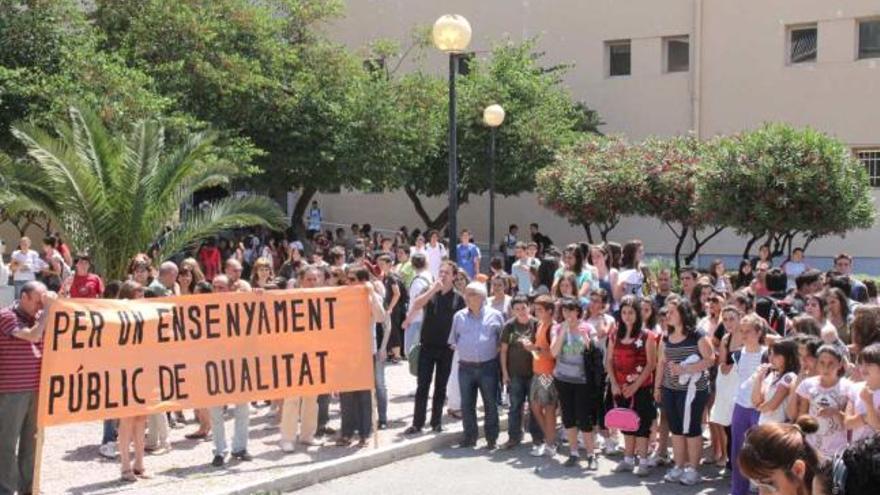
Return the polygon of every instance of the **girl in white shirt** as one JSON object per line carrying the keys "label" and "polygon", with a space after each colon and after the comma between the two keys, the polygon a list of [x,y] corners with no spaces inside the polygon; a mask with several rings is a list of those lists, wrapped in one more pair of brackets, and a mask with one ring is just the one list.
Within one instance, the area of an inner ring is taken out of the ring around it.
{"label": "girl in white shirt", "polygon": [[793,339],[784,339],[774,343],[770,349],[769,364],[761,366],[756,374],[756,384],[752,392],[752,401],[755,408],[760,414],[758,424],[771,423],[771,422],[782,423],[786,422],[785,408],[793,394],[793,385],[797,378],[799,367],[798,345]]}
{"label": "girl in white shirt", "polygon": [[880,343],[875,343],[863,349],[859,355],[860,372],[865,381],[852,384],[849,391],[849,402],[847,406],[845,424],[847,429],[852,431],[852,443],[863,438],[870,437],[880,432]]}
{"label": "girl in white shirt", "polygon": [[825,344],[821,346],[817,352],[817,367],[818,375],[802,381],[797,389],[798,403],[798,415],[808,414],[818,420],[819,430],[807,437],[808,442],[825,456],[831,458],[847,446],[847,434],[844,425],[844,412],[847,406],[850,381],[843,377],[846,363],[843,355],[837,347]]}

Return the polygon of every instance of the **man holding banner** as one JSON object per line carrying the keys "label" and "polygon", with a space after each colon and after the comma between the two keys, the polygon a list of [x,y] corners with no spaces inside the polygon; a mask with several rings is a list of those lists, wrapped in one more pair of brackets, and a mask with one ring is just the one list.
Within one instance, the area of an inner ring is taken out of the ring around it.
{"label": "man holding banner", "polygon": [[46,322],[44,310],[58,297],[53,292],[49,292],[41,282],[29,281],[21,286],[21,300],[0,311],[0,409],[3,413],[0,423],[0,495],[30,494],[32,490],[36,444],[37,416],[37,392],[39,388],[43,335]]}

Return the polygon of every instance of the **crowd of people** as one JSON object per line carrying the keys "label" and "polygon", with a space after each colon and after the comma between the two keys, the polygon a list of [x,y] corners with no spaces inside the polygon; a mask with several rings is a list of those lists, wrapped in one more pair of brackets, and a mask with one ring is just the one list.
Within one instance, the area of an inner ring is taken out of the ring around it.
{"label": "crowd of people", "polygon": [[[375,399],[370,390],[337,393],[341,419],[338,430],[329,425],[334,396],[296,396],[272,403],[233,404],[192,412],[197,428],[184,436],[214,441],[213,466],[223,467],[229,457],[248,462],[248,424],[251,407],[272,407],[281,426],[280,450],[293,453],[300,445],[366,446],[375,422],[380,430],[388,427],[385,366],[407,361],[415,380],[414,411],[406,436],[442,431],[445,416],[463,419],[462,448],[475,448],[479,437],[477,399],[484,405],[483,432],[487,449],[515,449],[529,440],[528,454],[595,471],[601,462],[613,462],[612,471],[641,477],[665,466],[664,481],[696,486],[708,470],[731,478],[731,492],[866,494],[880,477],[880,313],[875,284],[853,277],[853,258],[841,253],[830,272],[808,267],[799,248],[784,263],[776,264],[766,246],[730,274],[719,259],[703,271],[695,268],[648,270],[641,241],[571,244],[560,250],[533,223],[525,240],[512,225],[485,271],[481,269],[482,254],[465,229],[454,247],[443,244],[440,232],[402,229],[392,235],[375,232],[367,225],[321,232],[319,211],[309,213],[309,236],[299,241],[262,232],[240,232],[204,241],[198,248],[167,260],[156,259],[153,251],[132,256],[126,280],[103,281],[87,253],[73,255],[58,235],[46,237],[40,254],[23,237],[7,265],[0,263],[0,282],[12,277],[17,301],[0,314],[0,493],[29,493],[44,309],[57,297],[133,299],[179,295],[356,285],[370,286],[374,359]],[[120,460],[122,480],[133,482],[148,475],[143,454],[169,450],[169,430],[186,424],[184,411],[104,421],[100,455]],[[499,446],[501,408],[508,409],[507,440]],[[232,445],[228,445],[224,418],[233,416]]]}

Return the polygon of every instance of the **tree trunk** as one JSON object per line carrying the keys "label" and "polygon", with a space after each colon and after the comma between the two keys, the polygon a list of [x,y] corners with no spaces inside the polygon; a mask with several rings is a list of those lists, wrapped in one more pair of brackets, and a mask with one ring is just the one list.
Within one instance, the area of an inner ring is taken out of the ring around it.
{"label": "tree trunk", "polygon": [[[683,245],[688,233],[689,228],[683,225],[680,232],[676,233],[677,240],[674,252],[675,273],[678,274],[681,268],[681,252]],[[670,227],[671,231],[672,229],[675,234],[675,230]]]}
{"label": "tree trunk", "polygon": [[305,239],[306,227],[303,218],[310,203],[317,191],[314,187],[307,186],[303,187],[295,205],[293,213],[291,217],[291,227],[300,239]]}
{"label": "tree trunk", "polygon": [[[425,208],[417,192],[412,188],[408,186],[403,189],[413,205],[416,212],[428,230],[436,230],[441,233],[441,237],[445,237],[441,231],[447,226],[449,218],[448,217],[449,213],[448,206],[444,208],[436,217],[432,217]],[[459,197],[458,202],[459,206],[466,204],[469,198],[469,194],[465,193]]]}
{"label": "tree trunk", "polygon": [[607,237],[611,230],[613,230],[619,223],[619,219],[611,222],[605,222],[601,223],[599,227],[602,240],[607,243],[608,241]]}
{"label": "tree trunk", "polygon": [[691,234],[694,242],[694,247],[691,253],[686,256],[685,261],[686,264],[691,264],[697,256],[704,245],[724,230],[724,227],[716,227],[711,233],[702,239],[698,238],[698,233],[696,229],[692,230]]}
{"label": "tree trunk", "polygon": [[762,237],[766,234],[762,233],[760,234],[752,236],[747,243],[743,253],[743,259],[750,259],[750,252],[755,243]]}
{"label": "tree trunk", "polygon": [[594,242],[591,228],[591,224],[584,222],[586,223],[582,223],[582,225],[585,231],[587,238],[589,244],[594,244]]}

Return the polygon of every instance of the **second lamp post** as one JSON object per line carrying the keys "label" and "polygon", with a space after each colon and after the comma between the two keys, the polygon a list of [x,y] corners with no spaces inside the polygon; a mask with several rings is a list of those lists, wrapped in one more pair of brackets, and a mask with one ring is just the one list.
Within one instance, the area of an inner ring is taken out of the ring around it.
{"label": "second lamp post", "polygon": [[489,199],[490,203],[489,210],[489,260],[493,258],[495,246],[495,165],[496,143],[496,132],[498,127],[503,123],[505,116],[504,110],[499,104],[494,104],[485,108],[483,114],[483,121],[490,129],[489,168]]}

